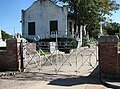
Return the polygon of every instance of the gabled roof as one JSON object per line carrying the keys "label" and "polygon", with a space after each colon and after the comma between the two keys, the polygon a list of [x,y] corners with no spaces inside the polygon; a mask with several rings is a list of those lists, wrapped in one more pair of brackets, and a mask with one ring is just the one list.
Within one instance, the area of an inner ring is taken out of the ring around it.
{"label": "gabled roof", "polygon": [[29,7],[25,10],[27,10],[32,7],[35,3],[40,2],[41,3],[45,1],[49,1],[54,5],[60,8],[64,8],[66,6],[62,6],[58,5],[54,2],[50,0],[38,0],[34,2],[33,3],[30,7]]}
{"label": "gabled roof", "polygon": [[49,1],[53,3],[55,5],[59,7],[66,7],[64,5],[62,6],[63,5],[58,5],[57,2],[55,2],[51,0],[36,0],[41,2],[44,1]]}

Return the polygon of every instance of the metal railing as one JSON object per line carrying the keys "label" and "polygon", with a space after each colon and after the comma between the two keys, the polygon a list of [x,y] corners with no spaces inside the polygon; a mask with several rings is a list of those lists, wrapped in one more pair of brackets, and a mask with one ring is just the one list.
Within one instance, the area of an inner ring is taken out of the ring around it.
{"label": "metal railing", "polygon": [[54,52],[47,54],[42,50],[40,48],[38,51],[30,49],[33,51],[32,54],[29,52],[28,51],[27,45],[24,45],[23,48],[24,64],[24,71],[29,72],[36,72],[47,73],[64,74],[81,74],[83,72],[89,72],[89,73],[96,68],[98,64],[97,53],[97,46],[94,46],[96,45],[89,47],[91,48],[85,47],[78,48],[74,49],[71,49],[70,53],[67,53],[67,54],[58,50],[54,50]]}

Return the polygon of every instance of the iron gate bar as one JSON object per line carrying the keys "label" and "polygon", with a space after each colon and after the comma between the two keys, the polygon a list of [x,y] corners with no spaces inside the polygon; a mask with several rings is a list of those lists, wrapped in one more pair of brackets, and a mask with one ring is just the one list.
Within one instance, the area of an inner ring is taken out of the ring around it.
{"label": "iron gate bar", "polygon": [[36,54],[32,55],[34,56],[30,55],[31,54],[27,51],[26,51],[30,58],[30,59],[26,65],[25,68],[26,68],[31,64],[29,64],[32,60],[36,66],[38,66],[36,62],[34,62],[36,61],[32,59],[34,58]]}
{"label": "iron gate bar", "polygon": [[[91,63],[88,62],[88,58],[90,59],[89,57],[91,57],[92,56],[92,54],[89,55],[86,55],[86,56],[89,56],[86,60],[87,60],[82,63],[82,65],[78,69],[76,68],[76,69],[73,67],[72,63],[69,62],[68,60],[69,60],[69,57],[71,56],[72,53],[70,54],[68,58],[64,57],[65,60],[64,63],[61,66],[58,71],[60,71],[61,67],[66,63],[67,60],[68,62],[70,63],[71,66],[71,65],[75,72],[77,73],[78,71],[84,64],[87,61],[94,70],[94,67],[91,64]],[[82,57],[84,56],[81,53]],[[91,51],[95,55],[94,52]],[[76,67],[78,67],[76,63]],[[76,58],[78,57],[76,56]],[[84,51],[84,50],[81,50]],[[95,51],[95,50],[94,51]],[[80,52],[79,52],[80,53]],[[77,60],[76,60],[77,61]],[[77,70],[76,70],[77,69]]]}
{"label": "iron gate bar", "polygon": [[77,71],[80,70],[81,67],[86,63],[90,56],[88,56],[84,62],[83,63],[83,64],[78,67]]}
{"label": "iron gate bar", "polygon": [[73,69],[74,70],[75,70],[71,63],[70,64],[69,59],[70,55],[67,59],[63,54],[63,57],[65,60],[61,65],[58,70],[59,73],[60,70],[67,61],[69,64]]}
{"label": "iron gate bar", "polygon": [[[80,70],[85,63],[88,63],[92,68],[93,69],[96,67],[97,63],[97,47],[91,49],[87,48],[83,48],[85,49],[78,48],[72,51],[72,53],[71,51],[69,55],[63,54],[57,50],[53,50],[55,51],[49,55],[49,56],[45,54],[43,50],[40,49],[38,52],[36,50],[32,50],[34,51],[34,53],[32,56],[27,50],[28,49],[25,49],[26,51],[27,57],[29,58],[28,62],[24,68],[26,69],[29,65],[30,67],[30,62],[34,62],[32,63],[36,65],[35,66],[39,69],[39,73],[47,63],[50,63],[50,66],[54,68],[52,69],[54,69],[56,73],[59,73],[66,63],[68,63],[70,67],[74,70],[73,71],[77,73],[78,72],[80,72]],[[91,62],[92,61],[91,58],[95,56],[96,58],[95,63],[93,66]],[[55,63],[53,62],[54,60],[52,57],[54,56],[54,52],[55,54]],[[73,58],[75,58],[75,59],[71,61],[71,57],[73,54]],[[84,53],[86,51],[90,54],[85,55]],[[80,65],[77,63],[79,62],[82,61],[82,64]],[[59,54],[62,58],[63,59],[60,59],[59,58]],[[80,58],[77,57],[81,56],[80,57]],[[61,60],[63,61],[61,62],[60,60]],[[38,60],[37,58],[38,56]],[[75,62],[75,66],[74,64]]]}
{"label": "iron gate bar", "polygon": [[[86,51],[89,51],[93,54],[95,54],[93,55],[97,57],[97,46],[93,51],[89,50]],[[82,50],[78,53],[79,56],[79,53],[80,53],[85,50]],[[96,50],[96,55],[95,53]],[[97,61],[97,58],[96,59]]]}
{"label": "iron gate bar", "polygon": [[[44,53],[43,56],[44,54],[44,57],[48,60],[46,61],[50,61],[49,62],[53,67],[56,71],[57,69],[51,61],[45,54],[42,50],[41,49],[39,50],[43,52],[41,53]],[[40,68],[41,69],[43,66]]]}
{"label": "iron gate bar", "polygon": [[69,61],[69,59],[71,55],[71,54],[74,52],[70,53],[69,57],[67,59],[63,54],[63,57],[65,60],[61,65],[58,70],[58,72],[67,61],[73,69],[74,70],[75,70],[73,66]]}
{"label": "iron gate bar", "polygon": [[[65,63],[67,62],[65,61],[68,61],[70,56],[71,56],[72,53],[71,53],[68,58],[63,57],[67,60],[65,60],[63,64],[62,62],[62,64],[60,68],[59,67],[59,71],[64,64]],[[73,65],[69,62],[72,67]],[[74,67],[72,68],[76,71],[74,68]],[[81,55],[83,56],[82,53]],[[77,60],[77,55],[76,58]],[[76,65],[78,68],[77,64]],[[88,54],[88,56],[89,56],[89,55]],[[77,68],[76,67],[76,69],[77,69]]]}

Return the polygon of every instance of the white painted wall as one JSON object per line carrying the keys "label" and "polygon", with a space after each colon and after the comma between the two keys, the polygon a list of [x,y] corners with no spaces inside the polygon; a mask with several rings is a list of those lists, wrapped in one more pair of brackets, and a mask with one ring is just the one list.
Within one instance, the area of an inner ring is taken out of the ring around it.
{"label": "white painted wall", "polygon": [[[63,7],[60,7],[56,5],[52,2],[49,0],[45,0],[43,1],[36,1],[26,10],[22,11],[22,33],[23,37],[31,39],[34,39],[34,37],[38,38],[38,36],[41,38],[46,38],[44,37],[49,38],[50,36],[50,28],[49,21],[56,20],[58,20],[58,37],[62,37],[65,36],[66,38],[67,34],[67,18],[68,12],[67,8]],[[36,34],[34,35],[28,35],[28,22],[35,22]]]}

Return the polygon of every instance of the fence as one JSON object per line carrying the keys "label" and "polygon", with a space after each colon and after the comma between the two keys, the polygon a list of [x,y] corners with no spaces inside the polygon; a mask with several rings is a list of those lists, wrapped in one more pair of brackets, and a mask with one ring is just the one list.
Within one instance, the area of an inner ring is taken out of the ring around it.
{"label": "fence", "polygon": [[[29,72],[36,72],[54,74],[52,73],[59,74],[65,74],[69,75],[67,74],[75,75],[73,74],[83,75],[81,74],[85,73],[89,75],[97,66],[97,46],[93,46],[89,48],[88,47],[84,47],[72,49],[71,48],[70,53],[66,53],[58,50],[59,49],[51,50],[54,52],[50,53],[45,53],[44,50],[40,49],[39,50],[39,51],[34,50],[36,49],[31,49],[31,47],[30,47],[25,44],[23,49],[24,55],[23,54],[24,58],[24,71]],[[32,54],[28,51],[29,50],[27,49],[32,50],[33,53]],[[46,47],[48,47],[47,45]]]}
{"label": "fence", "polygon": [[27,43],[22,41],[22,38],[15,38],[7,40],[7,50],[3,52],[0,52],[0,69],[4,71],[9,71],[7,70],[14,71],[22,71],[20,70],[27,72],[34,72],[47,73],[64,74],[72,74],[70,75],[76,74],[80,75],[84,74],[88,75],[96,68],[97,64],[97,47],[95,46],[89,48],[87,47],[77,48],[70,50],[70,53],[66,53],[58,50],[53,50],[53,52],[48,54],[47,54],[42,50],[36,51],[36,46],[35,44]]}

